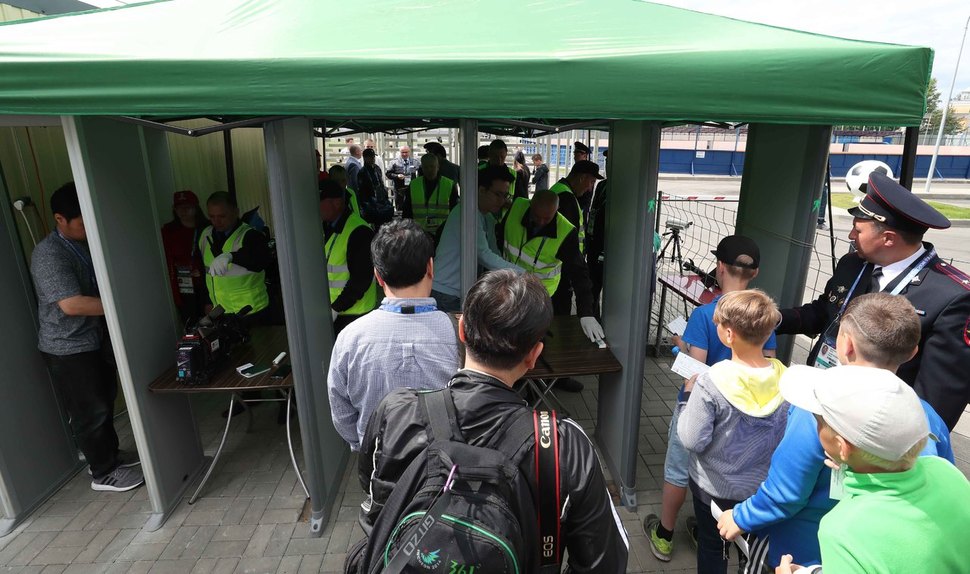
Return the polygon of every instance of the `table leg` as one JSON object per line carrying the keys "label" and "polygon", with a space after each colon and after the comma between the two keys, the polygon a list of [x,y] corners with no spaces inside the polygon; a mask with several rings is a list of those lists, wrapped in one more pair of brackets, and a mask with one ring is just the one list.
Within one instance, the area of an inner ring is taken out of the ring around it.
{"label": "table leg", "polygon": [[286,421],[288,445],[291,461],[297,477],[307,498],[311,498],[296,459],[293,446],[291,429],[292,427],[290,418],[292,405],[294,401],[292,399],[292,389],[288,389],[286,393],[287,408],[286,409]]}
{"label": "table leg", "polygon": [[221,441],[207,469],[205,474],[196,490],[188,502],[190,504],[194,504],[211,475],[216,464],[220,456],[227,438],[232,418],[232,411],[236,398],[235,392],[230,395],[229,414]]}
{"label": "table leg", "polygon": [[563,417],[570,417],[569,413],[562,404],[553,390],[554,385],[559,379],[551,379],[550,383],[544,379],[538,379],[544,388],[534,384],[538,397],[534,404],[530,407],[534,410],[540,403],[544,403],[550,409],[555,410]]}

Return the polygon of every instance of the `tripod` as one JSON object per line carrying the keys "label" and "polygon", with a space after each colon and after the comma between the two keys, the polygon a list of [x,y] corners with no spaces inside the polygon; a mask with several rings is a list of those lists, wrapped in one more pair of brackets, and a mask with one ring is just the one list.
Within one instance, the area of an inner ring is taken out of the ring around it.
{"label": "tripod", "polygon": [[657,264],[663,262],[668,248],[673,244],[673,249],[670,258],[671,262],[677,261],[678,271],[683,275],[683,261],[681,247],[682,243],[680,234],[681,228],[673,227],[663,234],[662,237],[669,237],[658,255]]}

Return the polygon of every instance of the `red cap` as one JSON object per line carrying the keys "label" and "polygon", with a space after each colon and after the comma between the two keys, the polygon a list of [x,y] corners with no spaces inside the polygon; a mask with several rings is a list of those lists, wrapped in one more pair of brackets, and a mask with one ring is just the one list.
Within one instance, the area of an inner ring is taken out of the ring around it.
{"label": "red cap", "polygon": [[182,190],[182,191],[175,192],[173,202],[174,207],[178,207],[188,205],[197,206],[199,205],[199,201],[196,195],[190,190]]}

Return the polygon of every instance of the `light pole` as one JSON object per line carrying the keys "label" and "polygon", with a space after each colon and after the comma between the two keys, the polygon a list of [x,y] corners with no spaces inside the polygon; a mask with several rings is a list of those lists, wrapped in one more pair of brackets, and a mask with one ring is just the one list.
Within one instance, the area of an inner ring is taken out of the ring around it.
{"label": "light pole", "polygon": [[956,65],[950,87],[941,115],[941,119],[934,150],[925,185],[924,192],[929,192],[935,169],[939,151],[944,131],[945,124],[950,102],[956,81],[968,28],[970,28],[970,17],[968,17],[964,30],[959,50],[958,52]]}

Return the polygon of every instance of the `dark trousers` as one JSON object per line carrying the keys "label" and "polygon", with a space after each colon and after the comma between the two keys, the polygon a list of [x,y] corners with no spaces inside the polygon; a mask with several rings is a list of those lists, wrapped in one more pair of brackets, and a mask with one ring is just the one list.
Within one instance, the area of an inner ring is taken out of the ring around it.
{"label": "dark trousers", "polygon": [[[697,527],[698,548],[697,555],[697,574],[726,574],[728,566],[727,554],[728,550],[733,543],[724,541],[720,536],[716,521],[711,514],[710,502],[704,503],[695,492],[692,496]],[[723,512],[733,507],[739,502],[719,499],[714,499]],[[692,484],[692,491],[696,488],[696,484]]]}
{"label": "dark trousers", "polygon": [[568,316],[572,314],[572,304],[573,292],[570,285],[566,281],[561,281],[556,291],[551,297],[555,317],[556,316]]}
{"label": "dark trousers", "polygon": [[117,393],[116,368],[104,358],[102,350],[61,356],[43,354],[52,377],[55,388],[70,418],[70,424],[79,448],[89,463],[94,478],[99,478],[111,472],[117,466],[118,438],[114,426],[114,405]]}
{"label": "dark trousers", "polygon": [[334,336],[338,335],[344,328],[355,320],[363,316],[364,315],[338,315],[334,322]]}
{"label": "dark trousers", "polygon": [[601,294],[603,287],[603,263],[596,257],[589,257],[588,266],[592,286],[593,304],[593,311],[595,316],[601,317]]}

